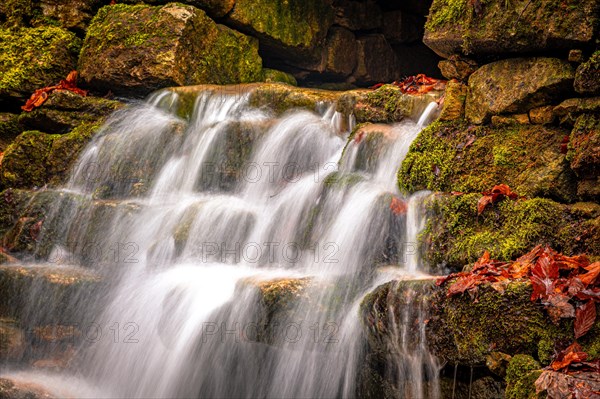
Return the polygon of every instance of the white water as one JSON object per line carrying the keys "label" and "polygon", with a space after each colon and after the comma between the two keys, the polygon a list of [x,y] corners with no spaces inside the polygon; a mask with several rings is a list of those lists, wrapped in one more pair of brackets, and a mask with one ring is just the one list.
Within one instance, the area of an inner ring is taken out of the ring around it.
{"label": "white water", "polygon": [[[411,144],[436,107],[429,105],[417,124],[407,120],[390,127],[382,146],[370,150],[364,142],[350,141],[338,166],[349,131],[340,131],[341,116],[330,107],[321,115],[305,111],[291,112],[278,119],[247,105],[247,97],[206,92],[199,95],[189,123],[175,116],[178,104],[177,94],[161,92],[152,96],[147,104],[116,113],[82,155],[64,191],[81,199],[76,205],[58,204],[55,216],[58,234],[54,239],[80,262],[95,268],[113,282],[107,305],[95,321],[105,336],[81,349],[75,376],[39,376],[39,383],[62,396],[56,387],[77,377],[82,383],[70,385],[74,397],[356,397],[356,378],[365,353],[358,308],[363,295],[386,280],[375,272],[377,264],[397,263],[399,274],[416,275],[423,271],[415,244],[424,225],[423,202],[428,193],[418,193],[406,200],[396,190],[396,172]],[[310,277],[312,282],[303,297],[287,312],[283,334],[275,334],[271,342],[247,338],[246,327],[256,324],[261,311],[254,282],[285,278]],[[232,170],[232,144],[241,125],[250,130],[249,155],[240,170]],[[407,202],[406,215],[389,212],[392,196]],[[356,166],[364,151],[377,151],[366,169]],[[420,356],[410,360],[411,371],[433,362]],[[91,261],[82,251],[90,241],[99,249]],[[416,399],[423,391],[417,385],[411,394]],[[408,378],[421,378],[416,371]]]}

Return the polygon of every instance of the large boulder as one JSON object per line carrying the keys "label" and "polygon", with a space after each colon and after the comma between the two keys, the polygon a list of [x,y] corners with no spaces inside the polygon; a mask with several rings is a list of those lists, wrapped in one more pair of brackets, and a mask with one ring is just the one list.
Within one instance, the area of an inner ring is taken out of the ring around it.
{"label": "large boulder", "polygon": [[258,41],[212,21],[203,11],[191,6],[171,3],[161,7],[142,5],[116,5],[103,7],[97,14],[89,27],[79,61],[79,69],[83,80],[90,88],[122,94],[143,96],[160,87],[209,83],[222,84],[259,81],[262,74],[262,62],[258,52]]}
{"label": "large boulder", "polygon": [[574,71],[570,64],[566,61],[553,58],[516,58],[498,61],[486,65],[480,68],[469,77],[469,92],[466,105],[466,116],[473,123],[479,124],[489,121],[492,115],[497,115],[507,113],[522,113],[539,106],[548,104],[564,95],[571,92],[574,76]]}
{"label": "large boulder", "polygon": [[14,139],[21,132],[21,128],[18,122],[18,115],[10,113],[0,113],[0,151],[3,152],[6,148]]}
{"label": "large boulder", "polygon": [[[219,18],[223,17],[231,11],[235,3],[235,0],[183,0],[178,2],[189,5],[205,10],[208,15],[214,18]],[[145,0],[144,3],[155,5],[164,5],[173,1],[167,0]],[[124,3],[140,3],[140,0],[125,0]]]}
{"label": "large boulder", "polygon": [[596,51],[590,58],[589,60],[579,66],[576,71],[574,84],[575,90],[579,93],[596,95],[600,94],[600,51]]}
{"label": "large boulder", "polygon": [[564,202],[573,202],[576,198],[576,179],[561,148],[564,137],[570,133],[567,129],[537,125],[513,125],[472,127],[461,121],[435,122],[422,131],[412,144],[398,174],[398,183],[402,191],[413,192],[424,189],[448,192],[479,192],[491,190],[493,186],[502,183],[507,184],[520,195],[531,197],[547,197]]}
{"label": "large boulder", "polygon": [[71,70],[75,69],[77,56],[80,46],[80,40],[72,33],[57,27],[42,27],[38,28],[25,28],[14,30],[0,29],[0,99],[10,97],[24,99],[28,97],[37,89],[55,84],[66,77]]}
{"label": "large boulder", "polygon": [[395,52],[382,34],[371,34],[358,38],[358,63],[356,68],[352,77],[354,82],[361,84],[372,84],[384,82],[388,82],[401,78],[401,72],[398,67],[398,60]]}
{"label": "large boulder", "polygon": [[539,244],[543,245],[548,244],[571,256],[584,252],[595,258],[600,257],[600,206],[591,203],[561,204],[548,199],[537,198],[517,201],[508,200],[499,202],[479,215],[477,211],[477,203],[481,197],[480,193],[457,195],[437,195],[431,198],[427,204],[429,219],[421,238],[426,245],[423,256],[426,262],[439,270],[446,268],[458,270],[464,266],[477,260],[485,250],[489,251],[492,257],[496,259],[509,260],[529,250]]}
{"label": "large boulder", "polygon": [[334,10],[334,24],[348,29],[352,31],[361,31],[377,29],[381,27],[382,23],[382,13],[380,7],[372,0],[365,1],[339,0],[335,0],[333,4]]}
{"label": "large boulder", "polygon": [[425,31],[424,42],[437,53],[446,58],[455,53],[472,54],[478,56],[494,54],[507,54],[557,51],[584,46],[592,43],[598,30],[598,18],[599,6],[596,0],[539,1],[519,0],[507,2],[503,0],[492,0],[480,3],[480,12],[474,9],[471,2],[448,0],[435,0],[431,7]]}
{"label": "large boulder", "polygon": [[324,42],[327,32],[333,21],[333,9],[330,1],[316,0],[291,1],[283,0],[237,0],[232,12],[227,16],[227,23],[239,30],[259,38],[261,45],[261,49],[275,57],[287,61],[293,60],[305,62],[307,58],[319,59],[320,53],[319,48]]}

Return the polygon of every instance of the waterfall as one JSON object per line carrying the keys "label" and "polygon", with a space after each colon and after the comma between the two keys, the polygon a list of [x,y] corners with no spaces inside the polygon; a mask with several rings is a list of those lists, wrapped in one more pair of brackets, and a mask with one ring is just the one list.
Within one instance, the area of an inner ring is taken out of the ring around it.
{"label": "waterfall", "polygon": [[[321,112],[293,111],[278,117],[249,105],[248,95],[208,91],[198,94],[189,120],[181,117],[183,105],[176,93],[164,89],[144,102],[115,113],[84,151],[62,192],[75,200],[57,202],[46,223],[55,227],[42,241],[53,240],[52,259],[68,258],[72,263],[96,269],[111,283],[108,297],[87,299],[105,304],[95,323],[104,330],[104,337],[79,349],[76,374],[38,375],[39,383],[63,395],[66,383],[75,397],[279,397],[356,397],[356,377],[364,360],[365,347],[358,309],[363,296],[378,285],[390,280],[390,275],[376,270],[378,265],[395,264],[393,276],[417,276],[427,271],[418,258],[417,238],[424,225],[425,191],[406,198],[397,191],[396,172],[411,144],[436,108],[435,104],[428,106],[417,124],[409,119],[393,125],[375,127],[372,140],[347,139],[355,121],[345,121],[332,105],[323,104]],[[277,331],[267,339],[253,334],[262,308],[257,297],[256,284],[278,281],[307,281],[303,295],[289,305]],[[408,370],[402,376],[420,379],[419,369],[435,370],[435,359],[429,359],[422,340],[416,355],[407,346],[391,348],[397,369]],[[426,391],[416,385],[410,394],[416,399]],[[398,335],[407,321],[397,320]],[[390,212],[391,202],[404,211]],[[93,242],[94,257],[88,252]]]}

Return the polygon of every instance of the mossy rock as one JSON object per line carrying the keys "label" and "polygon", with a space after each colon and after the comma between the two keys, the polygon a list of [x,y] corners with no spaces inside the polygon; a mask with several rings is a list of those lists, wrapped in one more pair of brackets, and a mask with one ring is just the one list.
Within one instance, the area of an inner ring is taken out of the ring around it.
{"label": "mossy rock", "polygon": [[227,23],[246,33],[259,38],[262,47],[276,56],[287,60],[292,59],[303,61],[307,58],[319,59],[319,48],[324,42],[327,32],[333,21],[333,9],[330,3],[319,0],[290,1],[282,0],[237,0],[233,10],[227,17]]}
{"label": "mossy rock", "polygon": [[105,117],[117,110],[123,107],[124,104],[118,101],[89,96],[85,97],[66,91],[59,90],[52,92],[42,106],[37,108],[30,112],[23,112],[19,117],[19,123],[24,126],[26,130],[40,130],[48,133],[57,134],[63,134],[68,132],[85,122],[89,123],[98,121],[101,117]]}
{"label": "mossy rock", "polygon": [[472,54],[478,56],[498,54],[513,54],[539,52],[549,52],[581,47],[592,43],[597,35],[599,24],[599,7],[596,0],[568,0],[564,1],[554,0],[543,1],[516,0],[512,1],[498,0],[490,0],[480,1],[481,13],[475,14],[474,8],[468,0],[434,0],[429,12],[424,39],[425,44],[442,56],[446,58],[455,53]]}
{"label": "mossy rock", "polygon": [[414,192],[425,189],[436,191],[480,192],[490,190],[495,185],[503,183],[508,185],[520,195],[530,197],[546,197],[565,202],[573,202],[576,198],[576,180],[565,156],[560,150],[562,141],[568,133],[566,129],[536,125],[485,126],[475,127],[460,121],[435,122],[421,132],[413,143],[398,173],[398,183],[401,190],[407,192]]}
{"label": "mossy rock", "polygon": [[0,151],[4,152],[7,146],[20,134],[22,130],[18,122],[18,115],[10,113],[0,113]]}
{"label": "mossy rock", "polygon": [[506,399],[536,399],[539,397],[536,393],[535,382],[541,373],[541,365],[532,356],[520,354],[516,354],[510,361],[507,370],[506,381],[507,385],[506,390]]}
{"label": "mossy rock", "polygon": [[[222,18],[232,10],[236,0],[183,0],[178,3],[190,5],[204,10],[207,14],[213,18]],[[135,4],[144,3],[154,5],[162,5],[172,2],[168,0],[126,0],[122,3],[131,3]]]}
{"label": "mossy rock", "polygon": [[492,115],[515,113],[525,113],[533,108],[549,104],[571,92],[574,76],[574,71],[571,65],[566,61],[555,58],[547,58],[516,58],[497,61],[483,66],[470,75],[468,82],[469,90],[466,102],[466,118],[473,123],[480,124],[489,121]]}
{"label": "mossy rock", "polygon": [[589,60],[579,66],[576,71],[574,85],[575,90],[579,93],[591,95],[600,95],[600,51],[595,51]]}
{"label": "mossy rock", "polygon": [[594,213],[582,213],[579,204],[569,206],[539,198],[515,201],[510,200],[502,201],[487,209],[481,215],[477,215],[477,203],[481,194],[467,194],[459,196],[439,195],[431,198],[428,207],[430,218],[421,237],[426,249],[423,255],[427,262],[433,266],[449,268],[453,270],[460,270],[464,265],[476,261],[484,251],[488,250],[493,258],[508,261],[530,250],[538,244],[551,246],[570,255],[585,253],[593,257],[600,257],[600,239],[596,236],[600,219]]}
{"label": "mossy rock", "polygon": [[600,116],[597,114],[583,114],[577,118],[576,122],[570,137],[569,144],[569,150],[567,157],[571,163],[571,167],[580,178],[587,179],[594,179],[600,176]]}
{"label": "mossy rock", "polygon": [[[382,350],[389,341],[394,339],[394,320],[402,320],[402,311],[407,306],[425,306],[427,313],[413,312],[415,320],[409,320],[409,329],[418,337],[419,317],[427,320],[425,330],[429,350],[443,362],[465,366],[484,365],[486,357],[492,352],[500,352],[510,355],[531,355],[543,365],[549,364],[557,346],[564,341],[572,342],[574,338],[572,319],[563,319],[558,326],[554,324],[539,303],[530,301],[532,289],[528,281],[517,281],[509,283],[504,292],[499,292],[488,285],[479,286],[476,300],[467,294],[450,297],[446,295],[447,286],[436,287],[431,280],[415,281],[392,281],[378,287],[364,298],[360,306],[361,318],[371,351]],[[579,340],[583,347],[595,359],[599,354],[593,350],[599,346],[599,336],[593,333],[600,328],[600,321],[596,321],[592,331]]]}
{"label": "mossy rock", "polygon": [[26,188],[41,187],[47,184],[59,184],[63,182],[79,154],[91,139],[93,135],[101,126],[101,119],[95,121],[82,123],[69,133],[64,135],[54,134],[48,134],[38,131],[27,131],[20,134],[6,150],[0,166],[0,185],[4,188]]}
{"label": "mossy rock", "polygon": [[214,22],[201,9],[176,3],[170,3],[164,6],[132,5],[119,4],[100,8],[88,29],[79,61],[79,70],[86,85],[98,91],[110,91],[119,94],[143,96],[156,89],[169,86],[190,85],[206,83],[223,84],[259,81],[262,73],[262,61],[258,53],[258,41]]}
{"label": "mossy rock", "polygon": [[291,109],[300,108],[312,111],[317,111],[320,104],[334,104],[342,94],[341,92],[328,91],[324,90],[305,88],[298,88],[287,85],[279,84],[260,84],[250,88],[250,95],[249,102],[251,106],[267,108],[275,112],[275,114],[280,115]]}
{"label": "mossy rock", "polygon": [[265,68],[263,70],[263,78],[262,80],[266,83],[284,83],[293,86],[298,86],[297,82],[293,75],[285,72],[273,69]]}
{"label": "mossy rock", "polygon": [[27,98],[37,89],[56,84],[66,77],[68,73],[76,68],[76,60],[82,42],[73,33],[57,27],[40,27],[38,28],[23,28],[14,30],[0,29],[0,98],[15,97],[21,99]]}

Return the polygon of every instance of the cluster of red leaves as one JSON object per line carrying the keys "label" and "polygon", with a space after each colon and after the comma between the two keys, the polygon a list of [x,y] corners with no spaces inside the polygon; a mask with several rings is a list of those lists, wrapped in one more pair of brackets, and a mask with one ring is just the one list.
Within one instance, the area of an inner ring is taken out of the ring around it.
{"label": "cluster of red leaves", "polygon": [[558,323],[561,318],[575,317],[574,330],[576,339],[585,335],[593,325],[596,319],[596,302],[600,302],[600,262],[590,263],[588,258],[584,255],[570,257],[560,254],[548,247],[537,246],[530,252],[512,262],[504,262],[491,259],[487,251],[475,264],[471,271],[455,273],[437,280],[436,284],[441,285],[448,281],[455,280],[453,284],[449,286],[447,295],[451,296],[468,292],[474,296],[477,292],[478,286],[484,283],[490,283],[494,289],[503,292],[505,287],[510,281],[528,278],[532,285],[533,291],[531,297],[532,301],[541,301],[554,323]]}
{"label": "cluster of red leaves", "polygon": [[68,75],[66,79],[60,81],[58,85],[46,87],[35,91],[27,101],[25,105],[21,107],[23,111],[29,112],[36,108],[41,106],[47,99],[50,93],[56,90],[67,90],[83,96],[87,96],[87,91],[81,89],[76,86],[77,80],[77,71],[71,71]]}
{"label": "cluster of red leaves", "polygon": [[397,198],[398,197],[393,197],[390,204],[390,209],[394,215],[402,215],[406,214],[407,210],[407,203],[401,199]]}
{"label": "cluster of red leaves", "polygon": [[505,184],[501,184],[493,187],[491,191],[486,191],[482,193],[483,196],[479,200],[477,206],[478,216],[485,210],[488,205],[491,205],[506,198],[515,199],[519,198],[518,194],[517,194],[510,189],[510,187]]}
{"label": "cluster of red leaves", "polygon": [[537,393],[547,391],[549,398],[573,398],[600,399],[600,360],[592,361],[587,361],[588,355],[584,352],[579,344],[575,342],[571,345],[556,355],[550,366],[545,369],[535,383]]}
{"label": "cluster of red leaves", "polygon": [[[407,77],[401,81],[394,81],[392,84],[398,87],[402,93],[409,94],[424,94],[434,90],[443,90],[445,87],[446,81],[429,77],[424,74],[417,74],[419,75]],[[371,87],[371,89],[376,89],[384,85],[382,82]]]}

